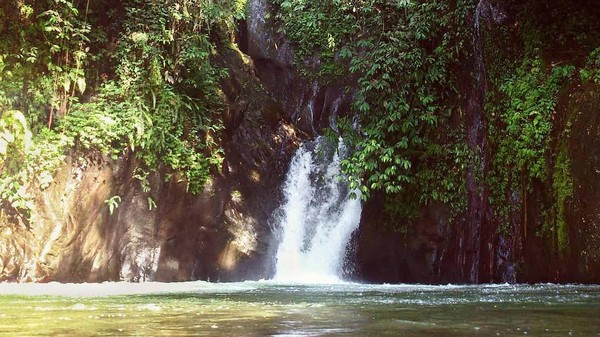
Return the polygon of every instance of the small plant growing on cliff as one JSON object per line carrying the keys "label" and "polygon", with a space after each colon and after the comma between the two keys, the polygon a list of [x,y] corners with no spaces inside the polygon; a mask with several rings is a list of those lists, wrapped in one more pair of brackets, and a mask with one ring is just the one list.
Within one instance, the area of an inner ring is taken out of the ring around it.
{"label": "small plant growing on cliff", "polygon": [[148,204],[148,208],[150,212],[151,211],[157,207],[156,203],[152,197],[148,197],[147,200]]}
{"label": "small plant growing on cliff", "polygon": [[555,224],[558,249],[561,254],[567,254],[569,249],[569,241],[566,214],[569,200],[573,195],[573,181],[571,176],[570,161],[567,145],[563,145],[561,148],[556,160],[553,176],[553,183],[554,195],[556,199],[556,226]]}
{"label": "small plant growing on cliff", "polygon": [[28,181],[28,177],[24,174],[25,160],[27,153],[32,146],[32,136],[24,116],[20,111],[14,110],[4,111],[0,116],[0,212],[6,212],[9,216],[15,220],[24,220],[26,223],[33,206],[30,196],[26,189]]}
{"label": "small plant growing on cliff", "polygon": [[590,81],[595,83],[600,84],[600,47],[598,47],[589,54],[587,63],[586,67],[580,70],[580,75],[582,82],[586,82]]}
{"label": "small plant growing on cliff", "polygon": [[116,195],[112,197],[111,198],[104,201],[107,204],[109,208],[109,213],[112,215],[115,209],[119,207],[119,204],[121,201],[122,200],[120,196]]}

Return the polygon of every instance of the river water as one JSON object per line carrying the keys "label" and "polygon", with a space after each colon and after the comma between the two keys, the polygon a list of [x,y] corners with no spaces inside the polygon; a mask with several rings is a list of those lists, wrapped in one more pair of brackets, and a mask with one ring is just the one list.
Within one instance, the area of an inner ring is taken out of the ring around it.
{"label": "river water", "polygon": [[352,233],[358,226],[361,210],[361,201],[349,197],[351,192],[338,179],[341,159],[345,151],[341,140],[337,147],[321,138],[301,146],[292,160],[284,188],[285,199],[276,214],[279,246],[275,259],[276,265],[275,281],[260,281],[232,283],[186,282],[180,283],[24,284],[0,283],[0,336],[328,336],[600,336],[600,286],[562,285],[479,285],[475,286],[375,285],[342,282],[345,253]]}
{"label": "river water", "polygon": [[269,281],[234,283],[209,283],[205,282],[163,283],[43,284],[0,284],[0,336],[339,336],[600,336],[600,286],[560,285],[494,285],[472,286],[374,285],[346,283],[323,285],[280,284]]}

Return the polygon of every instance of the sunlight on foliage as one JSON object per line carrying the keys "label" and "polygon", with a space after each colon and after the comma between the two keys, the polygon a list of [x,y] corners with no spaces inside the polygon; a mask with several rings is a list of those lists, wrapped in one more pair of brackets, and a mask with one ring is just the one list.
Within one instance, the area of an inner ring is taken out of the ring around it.
{"label": "sunlight on foliage", "polygon": [[[226,106],[217,83],[227,72],[214,66],[211,59],[215,54],[216,44],[230,43],[221,39],[234,29],[234,20],[245,17],[246,0],[229,0],[217,2],[210,0],[132,0],[116,6],[117,1],[101,2],[86,1],[75,3],[65,0],[29,3],[9,0],[0,7],[0,21],[5,22],[0,39],[0,105],[0,154],[2,161],[2,178],[0,189],[3,203],[13,204],[13,213],[30,213],[29,191],[48,188],[53,180],[53,175],[73,148],[78,152],[75,156],[100,155],[116,160],[130,156],[138,158],[138,170],[146,172],[164,171],[169,176],[182,171],[187,191],[199,194],[210,175],[219,170],[222,162],[221,135],[223,128],[221,113]],[[151,193],[145,174],[140,182],[145,193]],[[157,207],[150,196],[148,202],[149,210]]]}
{"label": "sunlight on foliage", "polygon": [[450,123],[454,114],[458,112],[453,101],[456,97],[457,79],[450,69],[457,66],[465,46],[469,46],[470,34],[463,29],[473,4],[459,0],[453,9],[444,1],[417,2],[411,1],[387,1],[373,0],[357,2],[340,0],[331,2],[309,1],[274,0],[283,30],[297,47],[296,63],[302,69],[307,66],[300,60],[313,56],[319,57],[318,67],[310,66],[302,71],[325,81],[341,76],[357,77],[358,86],[353,95],[352,116],[338,121],[342,135],[354,150],[352,156],[342,161],[342,168],[347,175],[350,188],[361,186],[363,198],[367,198],[374,192],[381,191],[405,200],[402,195],[422,195],[421,200],[411,204],[415,210],[421,203],[442,200],[461,208],[464,189],[462,185],[466,156],[457,152],[464,137],[461,124],[455,126],[460,130],[443,135],[436,131],[440,124]]}

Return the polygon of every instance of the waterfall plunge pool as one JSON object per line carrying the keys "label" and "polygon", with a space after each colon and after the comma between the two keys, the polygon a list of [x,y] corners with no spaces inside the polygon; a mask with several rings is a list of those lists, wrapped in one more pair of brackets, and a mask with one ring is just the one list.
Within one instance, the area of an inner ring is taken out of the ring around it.
{"label": "waterfall plunge pool", "polygon": [[343,183],[335,178],[340,172],[340,159],[346,154],[342,141],[335,147],[321,137],[300,147],[292,160],[284,188],[285,199],[275,215],[279,246],[275,258],[276,266],[275,281],[251,281],[235,283],[186,282],[182,283],[24,284],[0,284],[0,336],[497,336],[600,336],[600,286],[562,285],[474,285],[470,286],[374,285],[342,282],[345,252],[352,232],[357,228],[362,208],[360,201],[348,197],[350,192]]}
{"label": "waterfall plunge pool", "polygon": [[285,284],[268,281],[248,282],[235,283],[186,282],[182,283],[24,284],[0,284],[0,336],[339,336],[572,336],[600,336],[600,286],[566,285],[475,285],[471,286],[373,285],[350,283],[326,284]]}

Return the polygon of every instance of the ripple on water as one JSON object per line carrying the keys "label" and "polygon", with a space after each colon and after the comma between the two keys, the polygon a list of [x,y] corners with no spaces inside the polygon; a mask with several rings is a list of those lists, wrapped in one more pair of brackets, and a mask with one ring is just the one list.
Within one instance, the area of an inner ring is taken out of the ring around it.
{"label": "ripple on water", "polygon": [[[539,336],[572,335],[592,336],[600,333],[600,286],[560,285],[496,285],[474,286],[451,285],[439,286],[342,284],[338,285],[286,285],[263,282],[249,282],[225,284],[192,283],[170,284],[163,290],[161,283],[137,285],[147,293],[141,293],[128,285],[114,291],[106,289],[109,285],[76,285],[75,296],[66,296],[69,285],[60,286],[60,296],[38,295],[54,288],[26,287],[27,291],[36,288],[35,295],[6,295],[6,288],[21,294],[19,286],[0,284],[0,335],[4,336],[43,335],[120,335],[185,336],[198,335],[209,331],[211,336],[292,336],[337,335],[354,336],[377,335],[393,332],[407,336],[492,335],[496,333]],[[101,297],[77,296],[84,291],[93,292],[102,287]],[[130,328],[121,334],[116,329],[127,327],[139,327],[139,331]],[[131,294],[122,294],[127,289],[133,290]],[[118,296],[105,294],[117,292]]]}
{"label": "ripple on water", "polygon": [[149,303],[141,305],[137,306],[138,310],[145,310],[149,311],[158,312],[162,310],[162,309],[160,306],[153,303]]}

